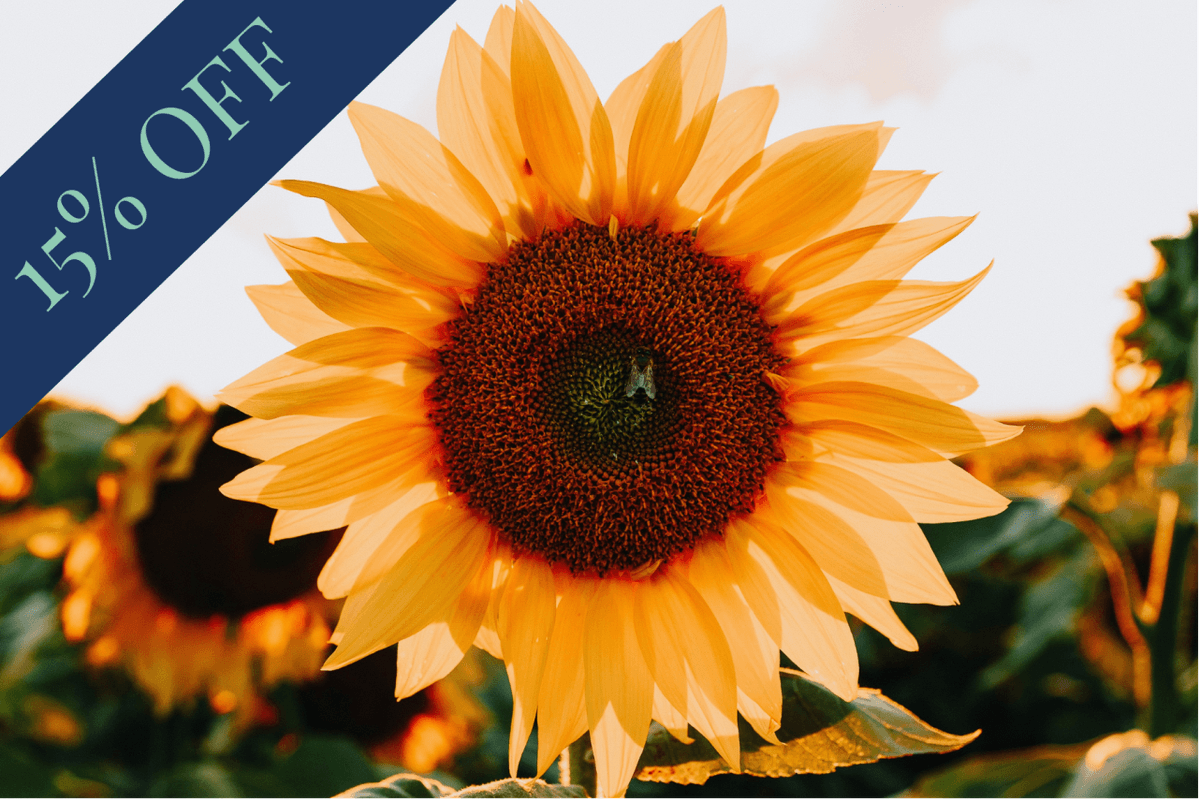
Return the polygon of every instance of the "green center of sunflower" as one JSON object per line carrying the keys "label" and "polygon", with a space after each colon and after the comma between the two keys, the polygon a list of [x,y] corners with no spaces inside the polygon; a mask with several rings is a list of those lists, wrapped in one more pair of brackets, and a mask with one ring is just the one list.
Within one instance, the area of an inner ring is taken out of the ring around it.
{"label": "green center of sunflower", "polygon": [[[317,576],[340,538],[340,530],[269,543],[269,536],[275,510],[259,504],[230,499],[219,493],[219,487],[256,463],[252,458],[214,444],[209,438],[198,453],[191,476],[185,480],[161,482],[156,486],[152,510],[134,526],[134,539],[144,579],[160,600],[185,616],[204,619],[220,614],[235,619],[255,610],[295,598],[314,588]],[[223,405],[216,414],[214,430],[247,418],[245,414]]]}
{"label": "green center of sunflower", "polygon": [[430,388],[431,416],[439,430],[448,482],[520,552],[532,552],[578,573],[632,572],[690,549],[703,537],[719,535],[732,516],[752,511],[770,465],[782,457],[776,440],[786,422],[776,393],[763,379],[785,361],[773,349],[770,330],[734,267],[694,250],[691,234],[662,235],[651,229],[624,229],[613,238],[605,228],[577,224],[511,248],[507,263],[492,264],[475,300],[452,326],[450,343],[438,351],[441,373]]}
{"label": "green center of sunflower", "polygon": [[653,351],[639,344],[635,334],[623,325],[616,324],[568,344],[547,359],[540,376],[545,388],[541,408],[547,425],[582,462],[588,462],[603,470],[610,470],[615,463],[652,462],[672,426],[675,406],[660,356],[656,373]]}

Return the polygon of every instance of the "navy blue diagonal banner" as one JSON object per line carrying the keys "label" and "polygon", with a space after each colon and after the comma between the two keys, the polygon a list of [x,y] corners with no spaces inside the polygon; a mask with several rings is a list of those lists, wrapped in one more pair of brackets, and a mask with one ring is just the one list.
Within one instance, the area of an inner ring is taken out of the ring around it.
{"label": "navy blue diagonal banner", "polygon": [[0,187],[0,340],[4,357],[0,372],[0,432],[9,429],[271,178],[450,5],[450,0],[185,0],[1,177]]}

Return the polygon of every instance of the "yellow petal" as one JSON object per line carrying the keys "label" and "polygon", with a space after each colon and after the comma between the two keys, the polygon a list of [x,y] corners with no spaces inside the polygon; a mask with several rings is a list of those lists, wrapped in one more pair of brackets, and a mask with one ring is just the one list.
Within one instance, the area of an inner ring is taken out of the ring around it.
{"label": "yellow petal", "polygon": [[[751,698],[739,684],[738,693],[738,711],[760,737],[772,744],[782,744],[775,732],[779,729],[780,722],[773,717],[771,712],[766,710]],[[761,635],[765,636],[759,624],[757,628]]]}
{"label": "yellow petal", "polygon": [[[539,234],[543,201],[536,184],[524,170],[525,154],[517,126],[507,65],[509,54],[504,52],[504,68],[461,29],[456,29],[452,36],[438,91],[437,113],[441,141],[456,154],[494,200],[509,234],[523,233],[528,239]],[[511,26],[507,37],[511,40]]]}
{"label": "yellow petal", "polygon": [[[627,173],[629,146],[638,113],[650,84],[660,65],[672,47],[670,43],[662,46],[647,64],[620,82],[606,101],[604,105],[613,132],[614,150],[618,180],[622,179]],[[620,211],[627,211],[628,202],[626,198]]]}
{"label": "yellow petal", "polygon": [[655,682],[671,705],[686,712],[688,721],[708,740],[735,770],[740,770],[740,751],[738,743],[736,678],[734,664],[726,638],[712,610],[688,580],[677,572],[678,567],[669,566],[638,586],[634,621],[640,645]]}
{"label": "yellow petal", "polygon": [[297,346],[331,334],[348,330],[348,326],[328,316],[315,307],[291,281],[280,285],[258,285],[245,287],[246,293],[270,328],[290,343]]}
{"label": "yellow petal", "polygon": [[360,282],[386,283],[391,288],[419,289],[425,294],[433,291],[428,284],[419,282],[387,260],[367,242],[339,243],[315,237],[284,239],[266,236],[273,253],[285,269],[291,271],[300,269]]}
{"label": "yellow petal", "polygon": [[[818,494],[809,492],[803,498],[840,518],[853,529],[866,541],[882,571],[887,589],[885,597],[896,602],[949,605],[958,604],[956,595],[946,578],[919,525],[915,523],[876,519],[836,504]],[[877,593],[871,585],[852,583],[839,573],[844,581],[867,593]]]}
{"label": "yellow petal", "polygon": [[498,624],[514,705],[510,732],[509,759],[510,774],[515,777],[520,759],[533,725],[538,706],[538,698],[555,621],[555,586],[550,567],[539,558],[527,555],[516,559],[500,600]]}
{"label": "yellow petal", "polygon": [[427,231],[461,257],[485,263],[501,260],[507,252],[507,241],[503,224],[495,204],[481,184],[452,152],[421,126],[384,109],[356,102],[349,106],[349,115],[361,142],[364,154],[379,184],[396,204],[412,213]]}
{"label": "yellow petal", "polygon": [[735,171],[762,150],[770,124],[778,105],[778,91],[772,86],[749,87],[733,93],[717,102],[709,131],[697,160],[677,195],[680,208],[673,229],[683,229],[691,226],[708,207],[717,191]]}
{"label": "yellow petal", "polygon": [[411,295],[379,284],[351,281],[303,270],[294,270],[289,273],[300,290],[320,309],[333,318],[351,327],[385,327],[406,332],[415,337],[418,331],[426,331],[448,321],[449,317],[430,312],[429,308]]}
{"label": "yellow petal", "polygon": [[345,217],[332,206],[326,203],[326,209],[333,223],[346,242],[359,243],[365,243],[366,239],[354,229],[352,225],[347,221]]}
{"label": "yellow petal", "polygon": [[927,396],[946,402],[953,402],[970,395],[978,386],[977,381],[968,373],[928,344],[911,338],[893,336],[876,338],[834,341],[808,351],[783,370],[784,374],[802,383],[829,381],[846,381],[869,382]]}
{"label": "yellow petal", "polygon": [[738,588],[722,542],[706,539],[697,546],[689,566],[689,580],[703,597],[715,616],[728,642],[734,665],[739,695],[739,708],[758,734],[773,743],[781,722],[782,704],[779,670],[779,647],[751,611]]}
{"label": "yellow petal", "polygon": [[388,573],[363,590],[353,591],[348,598],[338,627],[343,636],[337,649],[324,665],[326,669],[344,666],[418,632],[430,623],[446,617],[489,558],[492,536],[486,525],[476,520],[470,512],[450,504],[437,520],[421,531],[421,536]]}
{"label": "yellow petal", "polygon": [[272,361],[233,383],[224,390],[232,393],[247,392],[260,385],[304,372],[314,364],[366,370],[406,362],[413,362],[428,366],[433,360],[429,348],[402,332],[381,328],[368,328],[348,331],[332,335],[307,343]]}
{"label": "yellow petal", "polygon": [[831,576],[829,582],[845,611],[853,615],[882,633],[897,647],[906,651],[917,651],[918,647],[917,641],[896,614],[890,603],[886,599],[863,592]]}
{"label": "yellow petal", "polygon": [[294,414],[347,418],[360,418],[380,414],[407,416],[418,424],[424,415],[423,393],[434,377],[431,351],[417,339],[402,332],[380,328],[361,328],[330,335],[303,345],[271,361],[231,384],[218,394],[218,398],[256,417],[268,419]]}
{"label": "yellow petal", "polygon": [[283,188],[302,195],[322,199],[337,210],[371,245],[396,266],[417,278],[437,286],[475,287],[484,273],[478,263],[455,252],[424,227],[423,221],[411,206],[401,206],[388,197],[370,191],[358,192],[306,181],[285,180],[279,183]]}
{"label": "yellow petal", "polygon": [[606,225],[611,214],[616,176],[612,132],[607,116],[587,75],[567,45],[531,4],[518,1],[513,31],[511,73],[515,114],[523,145],[534,174],[551,196],[577,218],[595,225]]}
{"label": "yellow petal", "polygon": [[[683,623],[683,619],[674,619],[671,614],[675,611],[674,593],[667,588],[638,590],[636,610],[632,619],[642,652],[656,687],[667,704],[686,719],[688,712],[688,690],[686,646],[682,636],[691,632]],[[669,592],[672,596],[658,596]]]}
{"label": "yellow petal", "polygon": [[822,571],[862,590],[880,597],[889,596],[889,586],[885,569],[868,543],[858,531],[837,515],[804,498],[803,492],[792,493],[773,483],[768,483],[767,495],[776,523],[794,537],[811,555]]}
{"label": "yellow petal", "polygon": [[970,293],[990,270],[990,266],[977,275],[964,281],[947,283],[891,280],[855,283],[820,294],[807,302],[777,326],[780,341],[800,351],[825,343],[832,338],[840,339],[865,337],[906,336],[919,330],[947,312]]}
{"label": "yellow petal", "polygon": [[1009,500],[977,480],[962,468],[948,461],[901,464],[840,458],[836,461],[848,470],[855,472],[884,490],[906,508],[916,521],[923,523],[938,523],[969,520],[997,514],[1008,506]]}
{"label": "yellow petal", "polygon": [[583,653],[585,701],[592,746],[595,755],[598,793],[603,796],[623,796],[644,746],[649,727],[654,682],[642,653],[635,630],[634,584],[622,580],[601,580],[590,605],[584,629]]}
{"label": "yellow petal", "polygon": [[474,577],[451,608],[446,618],[432,623],[413,635],[400,641],[397,646],[397,675],[394,693],[397,699],[408,697],[441,679],[456,667],[470,647],[482,620],[491,591],[492,564],[484,559]]}
{"label": "yellow petal", "polygon": [[[355,280],[362,280],[365,272],[372,279],[393,285],[413,296],[420,297],[432,306],[449,311],[460,305],[460,292],[438,287],[413,275],[397,266],[372,245],[366,242],[337,243],[325,241],[317,238],[286,240],[299,248],[292,253],[308,268]],[[329,270],[331,263],[338,265],[337,271]],[[313,258],[320,258],[320,263],[315,263]],[[327,260],[327,255],[337,260]]]}
{"label": "yellow petal", "polygon": [[421,300],[425,304],[447,312],[455,311],[458,304],[457,295],[414,277],[386,258],[368,242],[358,241],[343,244],[310,236],[303,239],[276,239],[268,236],[268,241],[283,268],[289,271],[302,270],[357,283],[366,283]]}
{"label": "yellow petal", "polygon": [[[507,171],[509,156],[501,151],[488,123],[487,105],[483,90],[484,53],[481,47],[460,27],[452,33],[438,88],[437,105],[438,132],[440,140],[461,159],[462,164],[475,176],[502,212],[518,203],[517,187]],[[489,56],[489,68],[500,69]]]}
{"label": "yellow petal", "polygon": [[881,126],[877,123],[859,126],[844,126],[796,134],[768,147],[759,158],[752,159],[729,178],[702,219],[697,230],[696,247],[713,256],[736,256],[757,252],[766,253],[789,250],[815,240],[849,212],[861,194],[878,153]]}
{"label": "yellow petal", "polygon": [[509,76],[512,47],[513,31],[515,20],[515,12],[510,6],[500,5],[495,13],[486,35],[484,47],[486,51],[502,69],[505,75]]}
{"label": "yellow petal", "polygon": [[727,549],[739,585],[753,611],[768,632],[779,629],[779,648],[802,669],[846,701],[851,701],[857,694],[858,662],[853,640],[841,606],[817,564],[795,539],[782,531],[755,526],[738,520],[726,529]]}
{"label": "yellow petal", "polygon": [[272,420],[248,419],[220,429],[213,435],[213,441],[221,446],[237,451],[259,460],[266,460],[341,428],[353,420],[337,419],[309,416],[289,416]]}
{"label": "yellow petal", "polygon": [[[427,516],[444,511],[444,504],[435,501],[437,483],[430,481],[421,483],[399,494],[386,506],[364,518],[352,522],[318,577],[318,588],[326,598],[344,598],[359,581],[369,563],[373,568],[364,584],[379,578],[394,565],[419,535],[420,524]],[[388,551],[375,555],[386,542],[390,543]],[[417,515],[418,509],[423,509],[425,515]]]}
{"label": "yellow petal", "polygon": [[482,623],[473,644],[500,661],[504,659],[502,643],[498,632],[499,626],[498,622],[499,606],[513,562],[510,545],[497,540],[493,565],[492,587],[487,609]]}
{"label": "yellow petal", "polygon": [[269,539],[271,543],[312,533],[336,529],[345,526],[348,512],[352,502],[352,497],[339,502],[311,509],[277,511],[273,520]]}
{"label": "yellow petal", "polygon": [[796,392],[784,407],[790,419],[801,425],[811,422],[836,419],[878,428],[919,444],[947,457],[952,457],[1007,440],[1019,434],[1021,428],[998,423],[940,401],[880,386],[854,382],[820,383]]}
{"label": "yellow petal", "polygon": [[428,471],[424,460],[416,460],[411,469],[402,471],[393,479],[348,498],[314,508],[278,511],[272,526],[271,539],[273,541],[319,531],[330,530],[347,526],[381,510],[402,496],[416,484],[429,479]]}
{"label": "yellow petal", "polygon": [[862,227],[898,222],[911,209],[935,175],[917,171],[873,171],[859,200],[852,211],[830,231],[830,235]]}
{"label": "yellow petal", "polygon": [[351,419],[383,414],[393,415],[420,424],[423,408],[419,390],[404,391],[400,382],[406,369],[401,365],[392,374],[381,377],[360,373],[345,374],[345,370],[338,367],[314,367],[308,372],[282,379],[275,385],[258,389],[252,394],[232,391],[218,393],[218,399],[245,412],[263,418],[271,419],[290,414],[306,414]]}
{"label": "yellow petal", "polygon": [[973,221],[974,217],[955,218],[928,218],[888,225],[878,225],[855,229],[821,239],[792,256],[771,273],[764,289],[764,307],[773,322],[784,312],[788,302],[795,294],[830,290],[850,283],[868,280],[890,280],[902,278],[919,261],[956,236]]}
{"label": "yellow petal", "polygon": [[685,744],[691,744],[695,740],[688,735],[688,725],[686,711],[682,711],[674,707],[666,698],[660,687],[657,683],[653,692],[651,712],[651,717],[660,724],[675,738]]}
{"label": "yellow petal", "polygon": [[[277,508],[302,509],[328,505],[384,483],[426,457],[432,443],[428,428],[414,428],[395,418],[383,416],[357,421],[268,460],[242,473],[221,487],[222,493],[232,498],[260,502]],[[336,483],[330,479],[331,475],[337,475]]]}
{"label": "yellow petal", "polygon": [[588,610],[597,584],[595,580],[569,577],[562,589],[538,698],[538,755],[537,776],[541,775],[568,745],[580,737],[589,728],[584,697],[583,637]]}
{"label": "yellow petal", "polygon": [[724,8],[718,6],[693,26],[679,42],[669,47],[655,70],[638,112],[629,143],[627,183],[632,225],[643,225],[655,220],[674,198],[688,176],[699,155],[712,121],[724,73],[726,49]]}
{"label": "yellow petal", "polygon": [[433,327],[455,317],[462,310],[457,301],[447,293],[418,282],[388,261],[368,243],[339,244],[314,238],[284,240],[267,237],[276,257],[308,298],[324,312],[350,326],[359,327],[379,326],[407,330]]}
{"label": "yellow petal", "polygon": [[780,485],[804,489],[818,493],[843,506],[851,508],[874,518],[902,521],[914,521],[904,507],[887,493],[856,473],[829,463],[813,461],[800,461],[781,464],[775,471],[772,479]]}
{"label": "yellow petal", "polygon": [[889,432],[857,423],[838,420],[828,420],[785,431],[782,443],[785,453],[792,460],[789,450],[793,442],[801,441],[809,446],[802,457],[817,457],[823,454],[832,453],[857,458],[895,463],[921,463],[943,461],[943,457],[927,448]]}

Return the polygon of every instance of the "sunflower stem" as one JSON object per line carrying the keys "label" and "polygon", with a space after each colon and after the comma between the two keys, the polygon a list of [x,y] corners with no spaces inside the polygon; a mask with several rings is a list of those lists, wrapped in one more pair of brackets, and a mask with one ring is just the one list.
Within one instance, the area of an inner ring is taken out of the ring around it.
{"label": "sunflower stem", "polygon": [[585,732],[580,738],[571,744],[562,754],[559,761],[560,773],[560,784],[581,786],[589,797],[596,797],[596,773],[594,757],[590,741],[590,735]]}
{"label": "sunflower stem", "polygon": [[1180,524],[1175,526],[1162,594],[1161,610],[1151,628],[1148,636],[1151,653],[1151,701],[1147,731],[1152,739],[1175,731],[1179,702],[1176,675],[1176,652],[1181,610],[1183,580],[1191,544],[1196,532],[1196,524]]}
{"label": "sunflower stem", "polygon": [[1152,691],[1150,676],[1152,668],[1147,626],[1141,622],[1134,609],[1141,606],[1143,598],[1136,572],[1128,556],[1120,537],[1108,530],[1091,507],[1089,499],[1078,491],[1068,500],[1060,515],[1082,532],[1096,550],[1108,578],[1117,627],[1130,649],[1133,663],[1133,692],[1137,706],[1142,710],[1150,704]]}

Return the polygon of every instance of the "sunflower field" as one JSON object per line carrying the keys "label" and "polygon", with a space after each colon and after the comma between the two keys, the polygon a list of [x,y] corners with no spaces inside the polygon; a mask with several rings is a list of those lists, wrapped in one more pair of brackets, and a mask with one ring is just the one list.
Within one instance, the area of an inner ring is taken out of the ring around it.
{"label": "sunflower field", "polygon": [[47,398],[0,438],[0,796],[1195,796],[1197,791],[1197,216],[1186,236],[1155,239],[1158,270],[1126,291],[1135,311],[1113,337],[1113,401],[1067,419],[987,419],[953,405],[978,388],[973,376],[913,334],[954,307],[989,271],[952,283],[903,279],[920,260],[966,230],[974,217],[906,218],[933,175],[874,168],[893,131],[876,123],[805,130],[765,145],[780,94],[772,86],[724,89],[725,11],[714,9],[601,100],[569,46],[529,2],[498,11],[482,44],[456,29],[437,91],[438,136],[388,110],[354,102],[348,113],[377,186],[357,191],[296,179],[281,187],[324,204],[343,240],[267,238],[289,281],[246,289],[267,324],[294,348],[228,385],[212,404],[172,387],[129,419]]}

